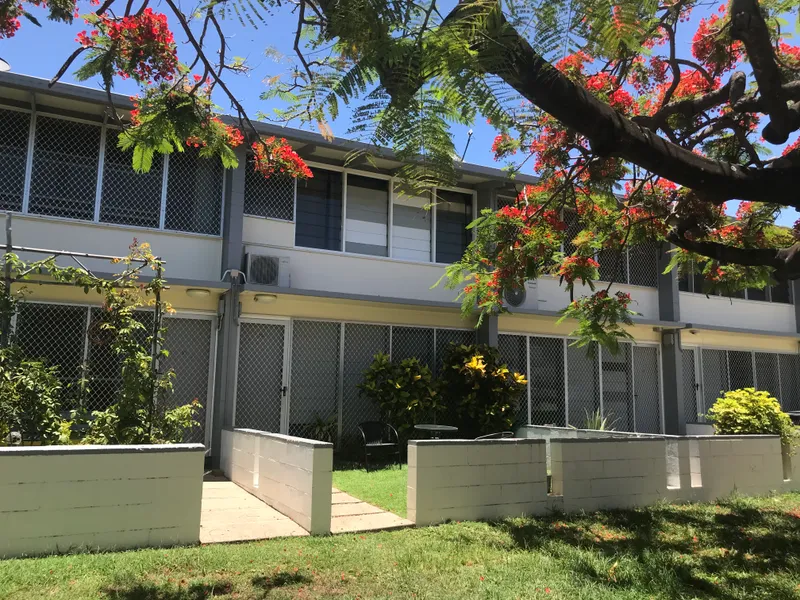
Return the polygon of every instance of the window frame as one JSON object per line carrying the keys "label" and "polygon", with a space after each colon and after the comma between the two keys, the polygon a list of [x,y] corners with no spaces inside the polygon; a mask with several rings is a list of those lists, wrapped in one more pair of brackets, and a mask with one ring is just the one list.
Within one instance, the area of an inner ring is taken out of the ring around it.
{"label": "window frame", "polygon": [[[757,302],[770,304],[775,303],[775,304],[793,306],[795,303],[794,291],[793,287],[790,283],[787,288],[788,294],[788,302],[782,302],[773,300],[772,286],[766,286],[763,290],[765,297],[764,299],[749,298],[749,288],[743,289],[744,297],[732,296],[724,296],[718,293],[707,296],[714,297],[723,298],[731,301],[736,300],[752,302]],[[695,290],[696,274],[693,273],[690,277],[688,274],[685,280],[687,289],[684,290],[680,289],[680,276],[678,276],[679,282],[679,292],[695,294],[706,295],[702,290],[699,291]]]}
{"label": "window frame", "polygon": [[[296,250],[327,253],[352,256],[377,260],[390,260],[413,264],[441,266],[447,266],[451,263],[441,263],[436,260],[436,242],[437,202],[432,202],[430,226],[431,242],[430,261],[418,261],[406,259],[398,259],[393,256],[393,249],[395,193],[395,182],[399,180],[393,175],[377,173],[314,161],[305,161],[308,166],[315,169],[332,171],[342,173],[342,223],[341,228],[342,248],[338,250],[321,249],[298,245],[296,241],[296,233],[291,248]],[[346,251],[347,217],[347,200],[348,174],[387,181],[389,194],[387,231],[387,256],[379,256]],[[478,207],[477,190],[469,188],[454,186],[435,186],[432,191],[434,195],[440,190],[455,192],[471,196],[471,205],[472,219],[476,219]],[[296,216],[297,193],[295,191],[295,222]],[[282,222],[286,221],[264,217],[258,217]],[[474,230],[470,233],[473,240],[475,234]]]}
{"label": "window frame", "polygon": [[[169,174],[169,155],[163,155],[159,227],[149,227],[107,222],[100,219],[105,161],[105,149],[108,130],[119,131],[119,127],[109,124],[107,116],[100,117],[96,120],[61,114],[50,107],[38,108],[33,101],[30,108],[17,106],[8,102],[0,101],[0,109],[30,114],[30,126],[29,130],[22,204],[22,211],[10,211],[14,213],[41,219],[80,224],[97,224],[105,227],[153,231],[171,234],[193,236],[215,239],[222,238],[224,229],[224,215],[227,180],[223,173],[221,185],[221,197],[218,233],[213,234],[165,228],[165,221],[167,194],[167,186]],[[93,126],[101,128],[95,186],[95,194],[93,216],[92,220],[39,214],[30,210],[30,197],[36,139],[37,120],[39,116]]]}

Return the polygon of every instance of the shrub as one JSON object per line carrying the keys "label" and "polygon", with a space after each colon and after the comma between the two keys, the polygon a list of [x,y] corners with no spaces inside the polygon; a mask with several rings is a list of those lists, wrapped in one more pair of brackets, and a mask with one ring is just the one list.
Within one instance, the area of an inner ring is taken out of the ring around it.
{"label": "shrub", "polygon": [[779,402],[766,391],[757,391],[753,388],[744,388],[724,393],[723,397],[718,399],[708,412],[707,419],[714,424],[716,433],[722,435],[751,434],[769,434],[780,435],[783,444],[791,446],[797,443],[797,430],[792,424],[788,415],[782,411]]}
{"label": "shrub", "polygon": [[43,362],[25,359],[17,345],[0,350],[0,445],[11,432],[18,432],[23,440],[37,440],[44,444],[59,443],[62,418],[60,412],[61,408],[60,395],[62,387],[57,375],[57,367],[47,367]]}
{"label": "shrub", "polygon": [[392,424],[400,435],[412,429],[415,424],[432,419],[444,409],[433,383],[433,378],[429,367],[423,364],[416,358],[410,358],[397,362],[392,362],[387,354],[381,353],[375,355],[372,364],[364,373],[364,379],[358,386],[359,394],[373,402],[379,408],[382,419]]}
{"label": "shrub", "polygon": [[512,372],[502,363],[497,349],[487,345],[461,345],[451,344],[444,352],[441,372],[437,385],[450,414],[455,420],[461,436],[476,436],[511,429],[514,424],[515,416],[520,397],[526,388],[527,381],[524,375]]}

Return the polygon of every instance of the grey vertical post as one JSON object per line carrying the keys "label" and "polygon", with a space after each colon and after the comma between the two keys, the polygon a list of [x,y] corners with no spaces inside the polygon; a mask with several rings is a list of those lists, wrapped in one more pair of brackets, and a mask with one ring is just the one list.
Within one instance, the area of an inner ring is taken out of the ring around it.
{"label": "grey vertical post", "polygon": [[498,347],[498,317],[495,315],[485,316],[477,331],[477,342],[480,344],[486,344],[493,347]]}
{"label": "grey vertical post", "polygon": [[212,421],[211,454],[213,468],[219,468],[221,437],[222,428],[233,424],[240,301],[243,280],[240,274],[243,258],[243,225],[244,181],[246,152],[240,147],[237,151],[239,167],[225,171],[225,194],[223,216],[223,240],[221,274],[222,281],[230,281],[230,287],[219,300],[218,321],[217,361],[215,367],[214,409]]}
{"label": "grey vertical post", "polygon": [[[664,411],[663,419],[665,433],[672,435],[686,435],[686,422],[684,411],[682,357],[680,328],[662,330],[661,335],[662,387]],[[678,279],[676,269],[667,274],[663,273],[669,263],[671,247],[665,247],[660,250],[657,264],[659,272],[658,283],[659,317],[661,321],[671,321],[676,323],[676,327],[680,327],[680,309]]]}
{"label": "grey vertical post", "polygon": [[794,304],[794,310],[796,325],[795,327],[797,332],[800,333],[800,280],[792,280],[791,283],[791,300]]}

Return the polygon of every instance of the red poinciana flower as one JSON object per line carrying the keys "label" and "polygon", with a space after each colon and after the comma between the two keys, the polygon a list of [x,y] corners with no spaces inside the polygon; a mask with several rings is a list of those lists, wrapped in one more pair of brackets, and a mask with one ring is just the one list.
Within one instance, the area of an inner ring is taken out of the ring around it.
{"label": "red poinciana flower", "polygon": [[12,2],[0,3],[0,39],[13,37],[20,26],[20,22],[19,17],[23,15],[24,9],[21,3],[19,4]]}
{"label": "red poinciana flower", "polygon": [[140,82],[152,83],[162,80],[172,80],[178,68],[177,51],[173,35],[168,26],[166,15],[147,8],[142,13],[117,19],[104,15],[87,22],[94,23],[96,28],[89,33],[82,31],[78,33],[76,40],[86,48],[98,48],[113,53],[114,66],[118,75],[123,79],[131,77]]}
{"label": "red poinciana flower", "polygon": [[253,143],[252,147],[255,170],[266,177],[276,174],[282,174],[296,178],[312,178],[313,174],[311,170],[293,149],[284,138],[278,139],[273,136]]}

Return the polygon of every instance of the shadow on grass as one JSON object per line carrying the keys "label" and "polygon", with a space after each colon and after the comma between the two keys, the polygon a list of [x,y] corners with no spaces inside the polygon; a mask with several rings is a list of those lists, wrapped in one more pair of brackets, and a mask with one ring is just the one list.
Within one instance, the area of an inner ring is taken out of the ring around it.
{"label": "shadow on grass", "polygon": [[291,573],[281,572],[270,576],[259,576],[255,577],[251,580],[253,587],[263,590],[265,595],[274,589],[300,584],[306,584],[312,581],[306,574],[298,573]]}
{"label": "shadow on grass", "polygon": [[105,593],[107,598],[111,600],[201,600],[230,594],[234,588],[233,584],[226,580],[211,582],[195,582],[184,585],[171,582],[157,583],[146,581],[138,581],[128,584],[123,584],[107,589]]}
{"label": "shadow on grass", "polygon": [[544,551],[567,563],[576,575],[613,588],[637,588],[646,593],[667,593],[669,597],[699,597],[729,600],[747,598],[800,598],[800,519],[785,511],[771,508],[760,509],[750,501],[733,498],[714,505],[660,505],[641,510],[610,511],[587,515],[555,515],[545,518],[509,519],[492,525],[510,535],[516,549]]}
{"label": "shadow on grass", "polygon": [[[214,581],[205,581],[187,582],[183,580],[177,583],[172,581],[159,583],[139,580],[131,583],[122,583],[107,589],[105,597],[109,600],[203,600],[220,596],[227,596],[237,591],[241,593],[242,589],[237,590],[237,586],[226,578]],[[263,597],[267,598],[273,590],[296,585],[310,583],[313,579],[302,573],[292,573],[281,572],[269,575],[261,575],[251,578],[250,584],[255,593],[247,593],[242,597],[253,598]]]}

